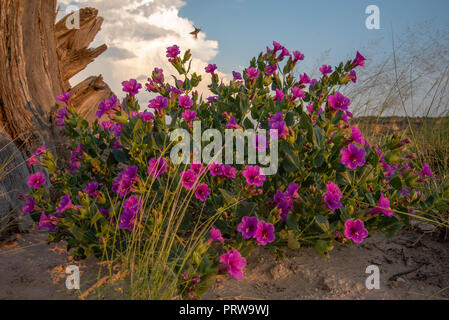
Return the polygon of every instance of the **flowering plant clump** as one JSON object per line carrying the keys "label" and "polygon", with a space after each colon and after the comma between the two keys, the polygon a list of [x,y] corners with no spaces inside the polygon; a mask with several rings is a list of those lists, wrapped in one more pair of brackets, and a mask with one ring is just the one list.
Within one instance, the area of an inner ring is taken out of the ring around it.
{"label": "flowering plant clump", "polygon": [[[422,168],[413,167],[410,161],[414,156],[407,149],[410,140],[393,135],[381,145],[371,145],[357,127],[351,126],[350,100],[338,90],[343,86],[356,81],[356,68],[365,64],[365,59],[358,51],[355,59],[334,67],[323,65],[320,69],[322,78],[313,80],[304,72],[297,79],[292,75],[296,66],[305,56],[298,51],[291,52],[277,42],[251,61],[249,67],[241,72],[233,72],[233,79],[226,83],[219,79],[216,65],[208,65],[204,70],[211,76],[210,97],[203,101],[196,89],[202,80],[201,75],[190,73],[191,51],[182,54],[177,45],[167,48],[167,57],[182,79],[173,76],[173,83],[166,82],[163,69],[155,68],[145,88],[155,96],[149,103],[149,111],[143,111],[135,97],[143,86],[133,79],[122,83],[126,97],[121,101],[115,96],[101,103],[97,112],[98,119],[90,124],[77,113],[67,92],[59,97],[67,106],[58,112],[58,125],[63,126],[70,142],[71,157],[68,161],[57,160],[45,147],[39,148],[30,159],[29,165],[39,165],[47,169],[50,179],[40,172],[30,175],[28,185],[34,190],[26,199],[22,212],[33,215],[40,227],[48,229],[50,242],[66,241],[71,252],[77,258],[113,256],[126,249],[128,239],[138,232],[143,239],[153,234],[157,225],[172,223],[164,209],[164,196],[176,189],[188,200],[183,207],[187,213],[180,223],[176,240],[187,239],[201,219],[215,217],[213,223],[198,241],[195,251],[177,271],[180,275],[179,292],[187,299],[199,298],[217,272],[227,272],[236,279],[243,278],[247,255],[253,246],[266,246],[279,259],[282,255],[281,245],[297,248],[304,244],[311,245],[322,255],[327,256],[336,242],[360,243],[374,231],[381,231],[389,236],[411,223],[411,217],[417,219],[448,201],[435,196],[425,197],[419,186],[434,176],[426,163]],[[269,138],[261,135],[252,141],[258,150],[268,149],[271,139],[279,139],[279,165],[276,175],[264,175],[260,166],[247,163],[242,164],[200,163],[192,161],[186,165],[175,165],[168,156],[175,144],[169,140],[170,129],[182,128],[192,132],[194,120],[201,120],[202,129],[276,129]],[[50,198],[49,183],[56,192]]]}

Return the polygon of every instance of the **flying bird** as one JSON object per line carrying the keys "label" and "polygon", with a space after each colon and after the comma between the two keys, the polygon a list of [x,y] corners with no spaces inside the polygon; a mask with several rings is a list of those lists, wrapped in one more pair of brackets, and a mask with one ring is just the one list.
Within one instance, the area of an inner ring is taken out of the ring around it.
{"label": "flying bird", "polygon": [[201,29],[198,28],[194,26],[195,30],[193,32],[189,33],[194,36],[195,39],[198,39],[198,35],[200,31],[201,33]]}

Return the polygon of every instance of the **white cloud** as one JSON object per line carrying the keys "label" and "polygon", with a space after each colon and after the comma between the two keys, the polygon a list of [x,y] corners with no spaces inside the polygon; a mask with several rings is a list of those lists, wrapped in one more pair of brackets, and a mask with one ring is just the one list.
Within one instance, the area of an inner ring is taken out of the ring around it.
{"label": "white cloud", "polygon": [[[91,75],[103,74],[105,80],[117,95],[122,95],[121,88],[121,81],[133,78],[139,79],[142,85],[155,67],[163,67],[167,82],[170,74],[177,74],[166,58],[166,48],[176,43],[183,52],[190,48],[194,58],[191,70],[203,75],[200,91],[208,95],[206,87],[210,82],[209,77],[204,72],[204,67],[218,54],[218,42],[214,40],[208,40],[205,33],[201,32],[196,39],[189,34],[193,30],[194,22],[188,19],[179,16],[179,9],[186,4],[180,0],[129,0],[125,2],[121,0],[60,0],[59,3],[63,11],[60,16],[64,15],[66,6],[73,5],[80,7],[90,6],[99,9],[99,15],[105,19],[102,28],[92,46],[106,43],[110,49],[97,59],[83,71],[72,79],[71,83],[75,84]],[[143,95],[139,98],[148,99],[149,95]],[[147,101],[141,101],[141,105],[146,105]],[[221,73],[220,76],[229,77]]]}

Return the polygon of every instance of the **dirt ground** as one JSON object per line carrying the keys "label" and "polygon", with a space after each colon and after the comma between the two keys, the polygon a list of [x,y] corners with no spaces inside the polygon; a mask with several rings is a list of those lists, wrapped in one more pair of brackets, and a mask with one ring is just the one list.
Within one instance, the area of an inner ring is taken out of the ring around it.
{"label": "dirt ground", "polygon": [[[326,259],[320,256],[311,248],[304,248],[294,251],[286,249],[285,259],[277,264],[269,254],[261,249],[257,249],[250,255],[244,279],[239,281],[233,279],[226,275],[220,275],[215,284],[203,298],[208,299],[449,299],[449,243],[437,242],[432,235],[419,233],[414,231],[406,231],[387,241],[380,235],[375,235],[360,245],[338,245],[331,253],[331,259]],[[98,265],[93,259],[82,263],[76,263],[67,255],[63,244],[46,244],[46,234],[34,231],[30,233],[17,235],[8,241],[0,243],[0,299],[79,299],[80,295],[89,299],[94,299],[94,285],[98,279]],[[66,266],[76,264],[80,267],[81,283],[81,290],[68,290],[65,285],[67,276],[65,272]],[[365,282],[370,274],[364,273],[369,265],[378,265],[380,272],[380,289],[367,290]]]}

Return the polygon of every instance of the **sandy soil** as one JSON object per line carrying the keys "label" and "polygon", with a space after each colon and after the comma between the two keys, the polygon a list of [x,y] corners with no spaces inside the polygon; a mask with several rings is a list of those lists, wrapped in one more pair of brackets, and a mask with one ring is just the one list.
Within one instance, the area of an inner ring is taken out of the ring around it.
{"label": "sandy soil", "polygon": [[[280,263],[275,262],[269,254],[260,249],[255,250],[248,259],[248,265],[245,278],[239,282],[226,275],[220,275],[212,289],[206,294],[205,299],[442,299],[449,299],[449,244],[436,241],[430,236],[411,231],[407,231],[387,241],[380,235],[375,235],[365,241],[362,245],[338,246],[332,251],[330,260],[323,258],[310,248],[304,248],[294,251],[286,249],[286,258]],[[47,244],[45,233],[34,232],[27,234],[20,234],[6,242],[0,243],[0,299],[79,299],[80,295],[91,299],[96,298],[93,288],[98,278],[98,267],[96,261],[92,260],[76,264],[67,254],[63,245]],[[65,268],[73,264],[79,265],[81,276],[81,291],[67,290],[65,284],[66,279]],[[368,290],[364,284],[368,276],[365,272],[368,265],[378,265],[380,270],[380,289]]]}

